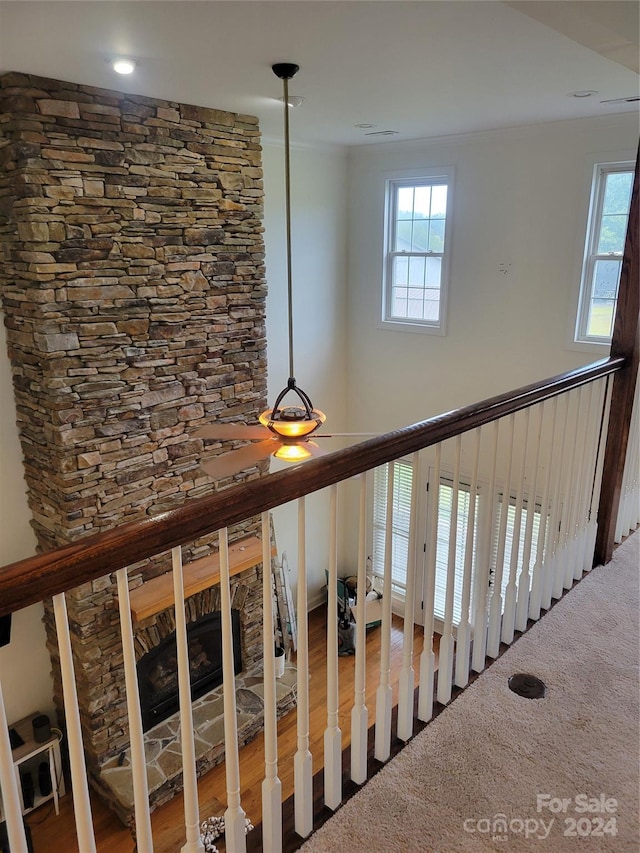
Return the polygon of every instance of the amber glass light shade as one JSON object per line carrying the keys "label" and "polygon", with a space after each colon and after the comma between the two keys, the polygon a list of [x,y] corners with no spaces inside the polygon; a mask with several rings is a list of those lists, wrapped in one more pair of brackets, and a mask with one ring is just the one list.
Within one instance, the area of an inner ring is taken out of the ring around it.
{"label": "amber glass light shade", "polygon": [[[279,436],[287,438],[299,438],[312,434],[327,418],[321,410],[312,409],[309,417],[305,411],[300,409],[275,410],[268,410],[260,414],[259,419],[260,423]],[[288,417],[287,412],[294,412],[299,413],[299,417]]]}
{"label": "amber glass light shade", "polygon": [[299,443],[284,444],[272,455],[285,462],[299,462],[304,461],[310,458],[312,454],[307,445],[311,442],[303,441]]}

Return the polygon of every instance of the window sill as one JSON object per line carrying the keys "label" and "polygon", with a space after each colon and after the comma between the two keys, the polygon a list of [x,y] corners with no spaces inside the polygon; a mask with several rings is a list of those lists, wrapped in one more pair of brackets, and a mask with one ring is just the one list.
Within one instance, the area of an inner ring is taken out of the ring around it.
{"label": "window sill", "polygon": [[377,328],[388,331],[404,332],[442,336],[446,336],[446,331],[442,325],[431,325],[416,323],[404,322],[396,320],[382,320],[377,323]]}

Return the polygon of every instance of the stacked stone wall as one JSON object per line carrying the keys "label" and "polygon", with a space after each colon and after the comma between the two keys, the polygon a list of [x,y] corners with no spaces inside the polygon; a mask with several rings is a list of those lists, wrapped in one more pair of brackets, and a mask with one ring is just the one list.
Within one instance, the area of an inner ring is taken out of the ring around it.
{"label": "stacked stone wall", "polygon": [[[262,169],[259,131],[256,118],[15,73],[0,76],[0,284],[30,507],[40,549],[44,550],[127,521],[158,513],[217,487],[199,468],[204,443],[193,435],[201,425],[217,419],[252,420],[266,405],[266,363]],[[113,581],[107,576],[67,595],[82,717],[90,766],[96,767],[128,741],[116,601]],[[167,569],[166,561],[158,559],[132,573],[132,586]],[[61,692],[51,612],[46,616],[59,704]],[[209,538],[185,546],[185,560],[202,556],[212,548]],[[231,532],[233,537],[257,530],[255,520]]]}

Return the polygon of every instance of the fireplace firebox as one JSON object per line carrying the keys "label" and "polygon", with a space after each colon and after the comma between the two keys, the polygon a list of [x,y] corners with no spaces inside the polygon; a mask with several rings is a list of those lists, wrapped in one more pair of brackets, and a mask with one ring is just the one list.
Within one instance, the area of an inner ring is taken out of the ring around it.
{"label": "fireplace firebox", "polygon": [[[143,656],[138,662],[137,667],[143,728],[145,732],[177,711],[179,707],[176,636],[175,631]],[[202,616],[187,626],[187,632],[192,700],[199,698],[222,683],[222,643],[220,610]],[[232,625],[235,675],[242,672],[240,612],[232,609]]]}

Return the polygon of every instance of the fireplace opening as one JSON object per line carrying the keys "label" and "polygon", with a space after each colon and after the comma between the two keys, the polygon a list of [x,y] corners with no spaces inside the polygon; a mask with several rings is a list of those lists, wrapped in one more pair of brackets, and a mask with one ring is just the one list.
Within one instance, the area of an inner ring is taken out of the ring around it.
{"label": "fireplace opening", "polygon": [[[176,636],[174,632],[147,653],[138,661],[137,668],[143,727],[145,732],[177,711],[179,707]],[[222,683],[222,640],[220,611],[214,611],[199,618],[187,626],[187,633],[192,701],[202,696]],[[239,610],[232,610],[232,626],[235,674],[242,672],[240,614]]]}

